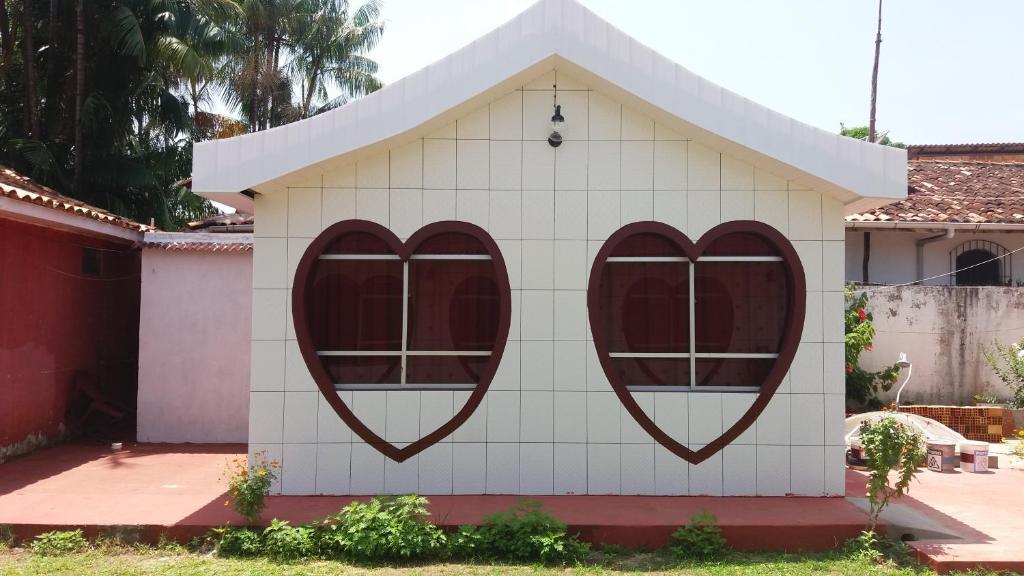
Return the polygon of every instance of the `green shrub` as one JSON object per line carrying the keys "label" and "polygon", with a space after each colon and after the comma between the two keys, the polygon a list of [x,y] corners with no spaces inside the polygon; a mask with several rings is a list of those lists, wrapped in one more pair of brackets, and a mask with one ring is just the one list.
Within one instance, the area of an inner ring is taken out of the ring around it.
{"label": "green shrub", "polygon": [[[901,497],[909,488],[910,482],[916,473],[918,464],[925,455],[923,436],[891,416],[886,416],[876,421],[865,420],[861,425],[861,438],[866,456],[869,475],[867,485],[867,493],[869,502],[868,531],[874,532],[881,512],[891,499]],[[895,484],[890,486],[890,472],[895,469]]]}
{"label": "green shrub", "polygon": [[263,549],[265,554],[272,559],[283,561],[290,561],[310,558],[315,554],[316,550],[314,535],[314,529],[308,526],[291,527],[288,521],[273,519],[270,525],[263,532]]}
{"label": "green shrub", "polygon": [[696,559],[703,560],[719,557],[727,551],[727,540],[721,536],[721,530],[717,525],[717,516],[705,511],[691,517],[689,524],[675,531],[672,535],[673,544],[670,548],[675,556],[682,559]]}
{"label": "green shrub", "polygon": [[862,531],[859,536],[847,540],[844,547],[844,552],[853,559],[870,562],[878,562],[884,557],[881,547],[881,543],[875,532],[868,530]]}
{"label": "green shrub", "polygon": [[85,550],[88,546],[88,542],[85,538],[81,529],[70,531],[53,531],[40,534],[32,541],[29,547],[32,553],[43,556],[56,556],[77,553]]}
{"label": "green shrub", "polygon": [[566,533],[566,525],[548,514],[540,510],[540,503],[521,501],[511,509],[488,516],[480,527],[464,526],[450,537],[450,550],[453,556],[469,559],[526,562],[566,563],[582,560],[589,550],[589,544],[580,542],[576,536],[569,537]]}
{"label": "green shrub", "polygon": [[[1014,393],[1009,401],[1012,408],[1019,409],[1024,408],[1024,338],[1019,341],[1008,345],[1003,345],[998,341],[994,341],[991,346],[983,348],[984,358],[995,373]],[[988,403],[995,403],[999,400],[995,398],[995,402]]]}
{"label": "green shrub", "polygon": [[316,546],[321,556],[332,558],[345,558],[363,562],[423,559],[438,555],[445,550],[446,536],[439,528],[428,521],[427,499],[413,494],[399,497],[376,497],[368,502],[353,502],[336,514],[325,519],[317,525]]}
{"label": "green shrub", "polygon": [[252,557],[260,555],[263,550],[260,534],[253,530],[245,528],[224,527],[212,529],[217,543],[215,549],[217,555],[225,557]]}

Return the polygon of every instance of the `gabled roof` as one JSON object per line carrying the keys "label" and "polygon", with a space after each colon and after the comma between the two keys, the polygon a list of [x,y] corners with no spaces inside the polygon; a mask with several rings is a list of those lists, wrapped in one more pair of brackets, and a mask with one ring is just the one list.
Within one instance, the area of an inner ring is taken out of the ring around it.
{"label": "gabled roof", "polygon": [[956,161],[936,161],[921,160],[910,162],[908,167],[909,185],[907,198],[867,212],[846,216],[847,224],[855,226],[859,223],[926,224],[952,225],[956,224],[1017,225],[1024,228],[1024,163],[1007,163]]}
{"label": "gabled roof", "polygon": [[562,69],[660,120],[674,122],[686,133],[712,147],[787,178],[795,179],[838,198],[852,210],[864,210],[906,196],[906,151],[847,138],[818,129],[765,108],[704,79],[637,42],[573,0],[541,0],[515,18],[462,49],[374,93],[312,118],[264,131],[194,145],[193,190],[209,198],[246,209],[252,200],[238,195],[239,191],[277,189],[281,179],[336,157],[370,147],[415,138],[440,127],[474,106],[479,106],[552,67]]}
{"label": "gabled roof", "polygon": [[[62,195],[5,166],[0,165],[0,211],[16,212],[37,221],[54,221],[62,219],[61,227],[67,227],[87,229],[92,232],[130,239],[141,237],[141,233],[157,229]],[[35,206],[56,212],[51,213],[35,210]],[[5,204],[5,199],[18,204]],[[71,215],[73,219],[62,218]],[[102,224],[97,228],[96,223]],[[130,232],[125,234],[121,230]]]}

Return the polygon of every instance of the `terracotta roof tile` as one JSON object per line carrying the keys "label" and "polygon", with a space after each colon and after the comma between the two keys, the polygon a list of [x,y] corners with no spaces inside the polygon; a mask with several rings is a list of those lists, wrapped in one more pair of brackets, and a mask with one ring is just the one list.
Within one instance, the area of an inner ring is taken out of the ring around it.
{"label": "terracotta roof tile", "polygon": [[156,228],[126,218],[62,195],[5,166],[0,165],[0,197],[9,198],[56,210],[70,213],[134,231],[143,232],[156,230]]}
{"label": "terracotta roof tile", "polygon": [[144,248],[154,248],[172,251],[240,252],[250,252],[253,247],[253,234],[244,233],[175,232],[161,232],[149,232],[144,235],[143,244]]}
{"label": "terracotta roof tile", "polygon": [[908,197],[869,212],[846,216],[846,222],[871,222],[978,223],[1024,224],[1024,163],[1008,163],[916,160],[908,163]]}

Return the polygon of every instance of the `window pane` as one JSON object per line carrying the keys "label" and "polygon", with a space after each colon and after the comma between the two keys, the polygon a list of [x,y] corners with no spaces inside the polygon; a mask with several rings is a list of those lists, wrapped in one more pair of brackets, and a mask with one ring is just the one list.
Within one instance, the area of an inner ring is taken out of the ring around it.
{"label": "window pane", "polygon": [[351,232],[340,236],[331,242],[323,253],[332,254],[394,254],[390,246],[382,239],[374,235],[363,232]]}
{"label": "window pane", "polygon": [[417,254],[457,254],[480,255],[488,254],[487,250],[479,239],[469,235],[453,232],[436,234],[423,241],[416,249]]}
{"label": "window pane", "polygon": [[400,367],[401,357],[397,356],[321,357],[324,365],[335,384],[400,384],[401,372]]}
{"label": "window pane", "polygon": [[611,257],[641,257],[645,256],[652,257],[684,257],[683,253],[678,246],[665,237],[658,234],[635,234],[621,241],[611,253]]}
{"label": "window pane", "polygon": [[698,359],[695,366],[696,372],[697,386],[735,386],[758,387],[762,384],[776,361],[775,359]]}
{"label": "window pane", "polygon": [[407,370],[406,383],[410,385],[421,384],[475,384],[479,382],[480,375],[489,360],[489,356],[407,356]]}
{"label": "window pane", "polygon": [[318,260],[315,265],[311,288],[306,301],[306,312],[315,350],[353,351],[358,350],[400,350],[402,329],[402,262],[397,260],[380,261],[346,260]]}
{"label": "window pane", "polygon": [[612,365],[621,382],[628,386],[689,386],[690,381],[689,360],[685,359],[665,358],[617,358],[611,358]]}
{"label": "window pane", "polygon": [[782,262],[706,262],[696,264],[695,289],[696,351],[711,353],[779,353],[788,310],[787,297],[788,290],[786,274]]}
{"label": "window pane", "polygon": [[500,311],[499,291],[494,276],[494,266],[491,260],[458,260],[452,261],[412,260],[409,264],[409,349],[432,351],[489,351],[493,349],[497,336]]}
{"label": "window pane", "polygon": [[689,264],[685,262],[638,263],[628,262],[612,262],[605,265],[601,288],[602,315],[611,352],[689,352],[689,323],[688,284]]}
{"label": "window pane", "polygon": [[707,256],[778,256],[778,250],[758,234],[743,232],[738,232],[725,235],[717,239],[708,246],[702,255]]}

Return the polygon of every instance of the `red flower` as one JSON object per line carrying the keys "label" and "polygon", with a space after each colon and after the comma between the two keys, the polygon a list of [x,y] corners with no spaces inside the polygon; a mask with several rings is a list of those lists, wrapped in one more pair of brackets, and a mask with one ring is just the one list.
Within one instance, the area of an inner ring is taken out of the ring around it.
{"label": "red flower", "polygon": [[865,350],[869,352],[872,351],[872,347],[871,345],[867,345],[865,348]]}
{"label": "red flower", "polygon": [[867,318],[867,316],[866,312],[863,308],[859,308],[861,309],[858,309],[858,317],[860,321],[860,322],[864,322]]}
{"label": "red flower", "polygon": [[851,365],[847,365],[846,371],[848,372],[846,373],[852,373],[853,371],[853,366]]}

